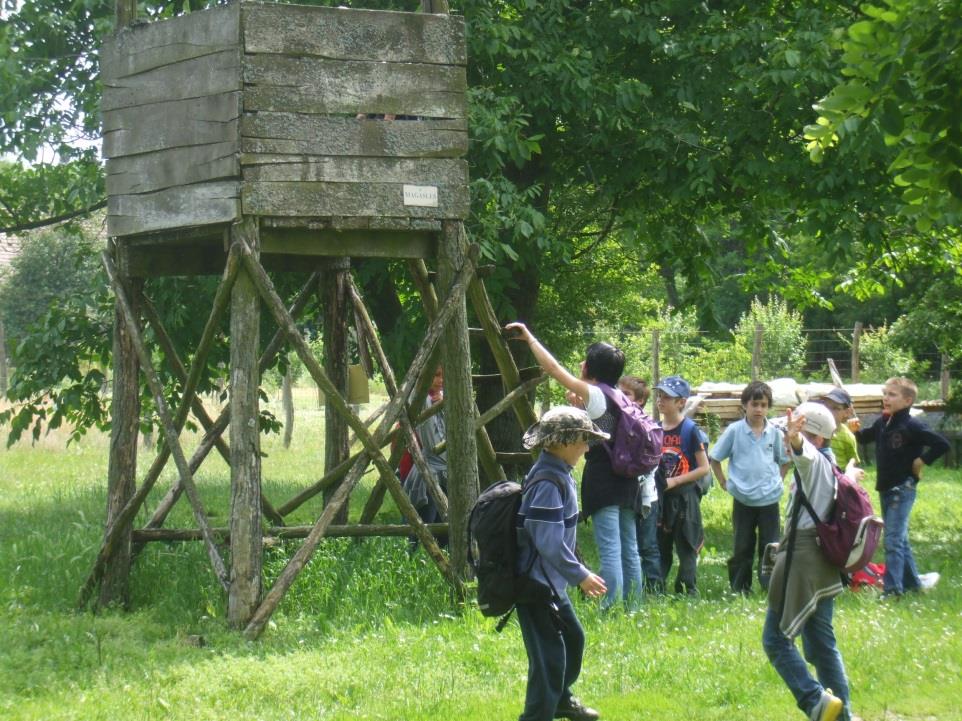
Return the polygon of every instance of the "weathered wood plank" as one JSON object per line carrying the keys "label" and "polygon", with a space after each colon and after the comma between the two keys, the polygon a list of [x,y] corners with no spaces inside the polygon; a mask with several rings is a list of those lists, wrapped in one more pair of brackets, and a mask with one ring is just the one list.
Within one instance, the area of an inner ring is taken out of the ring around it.
{"label": "weathered wood plank", "polygon": [[354,118],[282,112],[263,111],[245,114],[241,120],[241,151],[247,153],[267,153],[332,156],[444,157],[462,157],[467,153],[468,139],[465,119],[443,120],[359,120]]}
{"label": "weathered wood plank", "polygon": [[242,11],[245,51],[249,53],[269,53],[307,55],[338,59],[365,59],[385,61],[466,65],[466,53],[463,17],[399,12],[313,7],[293,5],[244,3]]}
{"label": "weathered wood plank", "polygon": [[124,77],[104,81],[101,110],[105,111],[160,102],[212,96],[242,89],[239,50],[230,49],[155,68],[134,76]]}
{"label": "weathered wood plank", "polygon": [[178,228],[231,222],[240,216],[239,184],[234,181],[219,181],[167,189],[147,194],[113,196],[108,199],[108,233],[115,237],[171,228]]}
{"label": "weathered wood plank", "polygon": [[433,258],[436,252],[437,234],[423,231],[347,231],[339,232],[323,230],[297,229],[274,229],[262,228],[261,236],[264,261],[276,255],[294,256],[297,264],[296,257],[313,256],[379,257],[390,258]]}
{"label": "weathered wood plank", "polygon": [[162,66],[231,48],[238,48],[240,41],[238,4],[231,4],[160,21],[145,23],[122,29],[106,39],[100,51],[100,64],[102,80],[106,83],[115,79],[144,72]]}
{"label": "weathered wood plank", "polygon": [[458,159],[410,159],[347,157],[321,157],[263,154],[245,154],[240,157],[244,180],[254,182],[283,182],[288,181],[356,183],[361,182],[384,183],[405,183],[421,185],[452,186],[468,184],[468,167],[466,161]]}
{"label": "weathered wood plank", "polygon": [[402,184],[310,182],[243,182],[242,187],[243,214],[262,215],[326,216],[331,215],[354,216],[382,216],[462,219],[467,217],[469,206],[468,185],[438,186],[438,207],[404,206]]}
{"label": "weathered wood plank", "polygon": [[177,186],[226,179],[240,179],[240,167],[235,143],[217,143],[208,145],[175,148],[129,157],[108,159],[106,181],[107,192],[110,196],[151,192]]}
{"label": "weathered wood plank", "polygon": [[226,142],[237,143],[239,119],[241,112],[241,92],[235,91],[197,98],[151,104],[108,111],[103,113],[103,154],[107,159],[171,148]]}
{"label": "weathered wood plank", "polygon": [[244,57],[245,111],[278,111],[320,113],[345,113],[399,114],[437,118],[462,118],[466,116],[466,75],[463,67],[375,62],[334,61],[273,55],[254,55]]}

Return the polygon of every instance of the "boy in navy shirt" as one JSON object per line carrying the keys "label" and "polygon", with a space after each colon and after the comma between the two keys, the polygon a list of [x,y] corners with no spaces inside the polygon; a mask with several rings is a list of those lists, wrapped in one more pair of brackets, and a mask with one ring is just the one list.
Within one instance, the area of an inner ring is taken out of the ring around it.
{"label": "boy in navy shirt", "polygon": [[880,496],[885,527],[883,541],[885,552],[886,569],[884,577],[884,595],[900,597],[905,591],[917,591],[934,586],[938,579],[938,573],[919,575],[909,539],[908,529],[910,513],[916,497],[916,490],[924,465],[930,465],[948,451],[949,445],[945,438],[933,432],[923,423],[910,417],[910,410],[917,396],[917,388],[914,382],[905,377],[892,377],[883,386],[883,413],[871,427],[856,432],[856,438],[861,443],[876,442],[877,475],[876,488]]}
{"label": "boy in navy shirt", "polygon": [[597,721],[599,712],[585,706],[571,694],[570,688],[580,674],[586,637],[567,595],[567,585],[577,586],[590,597],[602,597],[607,590],[603,579],[586,568],[575,555],[578,514],[577,493],[571,471],[588,449],[588,441],[610,437],[593,423],[585,411],[567,405],[549,409],[525,434],[523,441],[525,448],[542,448],[540,456],[526,477],[518,521],[519,554],[516,570],[550,588],[554,601],[516,604],[516,608],[528,659],[528,680],[525,707],[518,721],[550,721],[554,718],[565,718],[574,721]]}

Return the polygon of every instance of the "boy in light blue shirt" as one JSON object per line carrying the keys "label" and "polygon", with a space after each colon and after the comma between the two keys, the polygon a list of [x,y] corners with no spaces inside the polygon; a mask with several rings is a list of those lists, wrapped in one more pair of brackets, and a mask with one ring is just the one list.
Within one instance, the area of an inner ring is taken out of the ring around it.
{"label": "boy in light blue shirt", "polygon": [[[768,578],[761,573],[761,561],[766,545],[778,541],[780,533],[780,515],[779,502],[783,492],[783,477],[789,462],[781,431],[767,420],[767,416],[772,404],[772,389],[763,382],[753,381],[742,391],[741,400],[745,418],[727,427],[709,453],[710,465],[719,485],[733,496],[732,520],[734,540],[733,554],[728,563],[730,587],[735,593],[751,593],[753,557],[757,555],[760,585],[767,590]],[[727,478],[721,462],[727,459],[728,463]]]}

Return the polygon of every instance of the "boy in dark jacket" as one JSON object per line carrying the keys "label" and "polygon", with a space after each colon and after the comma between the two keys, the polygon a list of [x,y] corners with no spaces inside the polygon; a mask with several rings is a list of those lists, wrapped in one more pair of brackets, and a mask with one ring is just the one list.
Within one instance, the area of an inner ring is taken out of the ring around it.
{"label": "boy in dark jacket", "polygon": [[599,718],[598,712],[585,706],[571,694],[570,687],[580,675],[585,642],[584,632],[567,595],[567,585],[577,586],[589,596],[600,597],[607,591],[603,579],[586,568],[575,555],[578,510],[576,489],[571,471],[587,450],[589,438],[606,440],[609,436],[594,424],[584,410],[563,405],[549,410],[525,434],[523,441],[525,448],[541,448],[541,454],[526,478],[518,520],[519,555],[516,570],[550,588],[554,601],[516,604],[516,608],[529,663],[525,708],[518,721],[550,721],[554,718],[565,718],[574,721],[594,721]]}
{"label": "boy in dark jacket", "polygon": [[886,566],[884,578],[884,595],[899,596],[908,591],[917,591],[934,586],[938,579],[938,573],[919,575],[909,539],[908,529],[910,513],[915,500],[923,465],[930,465],[948,451],[949,445],[945,438],[929,429],[924,423],[911,417],[910,410],[917,397],[917,385],[906,377],[892,377],[883,386],[883,415],[870,427],[859,430],[855,436],[860,443],[874,442],[876,446],[877,479],[876,488],[880,496],[884,524],[884,543]]}

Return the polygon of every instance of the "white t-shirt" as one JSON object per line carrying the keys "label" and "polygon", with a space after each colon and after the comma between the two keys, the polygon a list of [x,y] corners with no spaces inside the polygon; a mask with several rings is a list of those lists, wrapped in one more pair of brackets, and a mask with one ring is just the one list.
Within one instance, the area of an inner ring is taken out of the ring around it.
{"label": "white t-shirt", "polygon": [[588,385],[588,398],[585,404],[585,410],[592,420],[598,419],[606,412],[607,408],[606,398],[602,390],[597,385]]}

